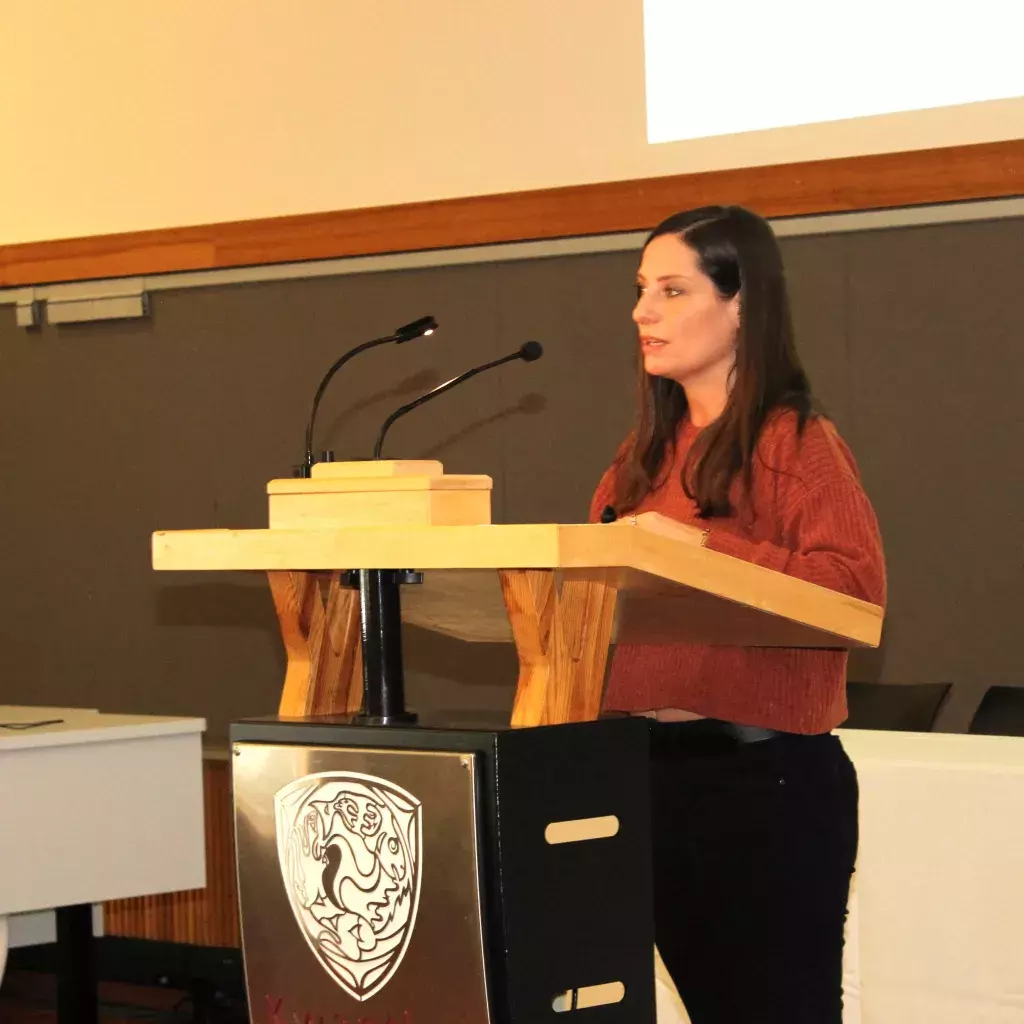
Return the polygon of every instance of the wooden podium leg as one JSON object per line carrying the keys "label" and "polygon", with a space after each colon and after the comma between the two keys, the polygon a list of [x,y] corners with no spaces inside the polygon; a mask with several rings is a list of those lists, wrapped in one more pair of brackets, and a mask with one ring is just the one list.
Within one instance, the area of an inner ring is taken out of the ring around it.
{"label": "wooden podium leg", "polygon": [[357,712],[362,703],[362,663],[360,641],[359,592],[341,586],[336,573],[325,586],[323,577],[315,573],[299,571],[270,571],[268,576],[287,654],[287,668],[278,714],[288,717]]}
{"label": "wooden podium leg", "polygon": [[518,727],[595,719],[599,713],[607,656],[613,626],[617,589],[611,578],[565,579],[559,587],[553,570],[503,570],[498,573],[520,661],[520,671],[511,724]]}
{"label": "wooden podium leg", "polygon": [[512,726],[519,727],[544,724],[547,695],[554,657],[553,648],[558,640],[558,631],[555,625],[555,583],[553,570],[500,570],[499,575],[502,592],[518,655],[520,668],[512,715]]}

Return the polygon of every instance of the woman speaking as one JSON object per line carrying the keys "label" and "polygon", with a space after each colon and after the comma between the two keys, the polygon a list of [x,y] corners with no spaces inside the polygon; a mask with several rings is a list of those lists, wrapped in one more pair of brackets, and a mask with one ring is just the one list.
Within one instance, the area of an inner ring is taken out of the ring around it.
{"label": "woman speaking", "polygon": [[[846,717],[846,653],[840,650],[621,644],[612,662],[604,709],[651,716],[656,936],[661,955],[695,1024],[840,1024],[842,1015],[842,953],[846,906],[858,842],[858,791],[854,768],[832,731]],[[781,254],[768,223],[741,207],[709,207],[673,215],[653,230],[642,251],[633,316],[639,334],[639,405],[636,423],[596,490],[590,514],[593,521],[656,512],[691,526],[692,542],[872,603],[885,603],[885,569],[878,525],[850,452],[829,420],[813,411],[810,387],[796,352]]]}

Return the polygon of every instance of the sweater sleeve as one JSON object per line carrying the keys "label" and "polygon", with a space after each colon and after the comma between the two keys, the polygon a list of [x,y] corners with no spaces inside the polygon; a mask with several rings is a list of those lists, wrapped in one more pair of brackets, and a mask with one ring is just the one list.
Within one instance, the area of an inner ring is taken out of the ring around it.
{"label": "sweater sleeve", "polygon": [[871,505],[856,479],[849,478],[830,481],[806,492],[786,513],[781,533],[786,546],[780,546],[767,541],[754,541],[729,532],[717,532],[712,522],[707,543],[709,548],[875,604],[884,604],[886,596],[886,576],[879,528]]}

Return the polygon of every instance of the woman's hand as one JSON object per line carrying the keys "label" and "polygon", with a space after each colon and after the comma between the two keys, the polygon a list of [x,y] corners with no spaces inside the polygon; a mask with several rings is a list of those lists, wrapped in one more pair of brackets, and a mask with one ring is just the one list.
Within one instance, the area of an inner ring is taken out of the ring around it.
{"label": "woman's hand", "polygon": [[696,546],[705,546],[709,531],[676,520],[657,512],[647,512],[634,516],[628,516],[619,520],[617,524],[634,525],[652,533]]}

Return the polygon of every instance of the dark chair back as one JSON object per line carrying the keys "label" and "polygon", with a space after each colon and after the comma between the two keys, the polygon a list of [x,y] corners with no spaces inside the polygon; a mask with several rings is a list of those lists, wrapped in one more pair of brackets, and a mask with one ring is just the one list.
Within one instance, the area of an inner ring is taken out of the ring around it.
{"label": "dark chair back", "polygon": [[931,731],[939,711],[951,688],[951,683],[919,683],[913,684],[849,682],[847,686],[849,716],[842,728],[922,732]]}
{"label": "dark chair back", "polygon": [[986,692],[973,718],[969,729],[970,733],[991,735],[1024,736],[1024,687],[1008,686],[992,686]]}

